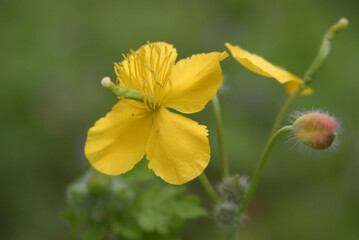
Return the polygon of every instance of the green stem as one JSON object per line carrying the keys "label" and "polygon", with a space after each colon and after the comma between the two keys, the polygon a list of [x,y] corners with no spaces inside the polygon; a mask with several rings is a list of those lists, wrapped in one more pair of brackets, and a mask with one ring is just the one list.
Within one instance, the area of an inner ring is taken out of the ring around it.
{"label": "green stem", "polygon": [[287,132],[292,130],[292,126],[285,126],[278,130],[270,139],[267,143],[265,149],[263,153],[260,161],[254,173],[253,178],[250,184],[249,188],[244,197],[241,205],[239,211],[239,218],[240,220],[249,202],[250,201],[256,187],[262,173],[267,160],[270,153],[274,145],[279,137],[283,134]]}
{"label": "green stem", "polygon": [[219,198],[216,192],[210,182],[205,174],[206,173],[202,173],[198,178],[200,181],[205,190],[208,194],[211,199],[215,204],[219,203]]}
{"label": "green stem", "polygon": [[283,105],[278,114],[274,122],[270,132],[269,137],[272,137],[279,127],[282,121],[285,114],[292,103],[299,95],[303,88],[301,87],[300,87],[291,95],[290,95]]}
{"label": "green stem", "polygon": [[269,137],[273,135],[278,128],[281,123],[285,113],[296,97],[298,97],[301,91],[305,89],[312,81],[316,75],[323,63],[330,53],[331,45],[330,41],[334,38],[335,35],[348,26],[348,20],[344,18],[340,18],[338,22],[331,26],[327,32],[324,36],[319,50],[317,55],[310,66],[306,71],[303,77],[303,85],[297,89],[295,93],[294,93],[286,100],[276,118],[271,130]]}
{"label": "green stem", "polygon": [[[122,97],[126,99],[130,99],[142,102],[144,102],[144,98],[140,91],[139,91],[135,89],[126,88],[122,88],[117,86],[107,77],[101,81],[102,86],[108,89],[114,96],[118,97]],[[147,102],[151,102],[153,105],[153,97],[152,97],[146,96]]]}
{"label": "green stem", "polygon": [[258,165],[254,173],[252,182],[251,183],[249,189],[245,195],[239,210],[239,218],[240,220],[252,196],[259,179],[264,168],[265,164],[270,152],[274,145],[277,139],[284,133],[292,130],[292,126],[287,126],[282,128],[277,131],[278,128],[281,123],[286,112],[295,99],[300,95],[301,91],[307,87],[310,84],[325,60],[328,56],[330,52],[331,46],[331,41],[335,35],[348,26],[348,20],[342,17],[337,23],[332,26],[324,36],[322,42],[321,46],[318,53],[316,57],[308,69],[305,73],[303,77],[303,82],[302,86],[297,89],[295,93],[290,96],[283,105],[275,120],[270,133],[264,152]]}
{"label": "green stem", "polygon": [[316,75],[322,64],[329,54],[331,49],[331,42],[330,42],[334,37],[335,35],[344,29],[348,26],[348,20],[344,18],[340,18],[338,22],[331,26],[327,32],[323,37],[323,39],[320,48],[316,57],[309,68],[308,69],[305,73],[303,79],[305,85],[308,86]]}
{"label": "green stem", "polygon": [[222,121],[220,105],[219,100],[217,95],[215,95],[212,100],[213,107],[216,121],[216,126],[217,130],[218,140],[220,155],[221,164],[222,168],[222,172],[223,178],[226,178],[230,176],[228,162],[226,156],[224,144],[223,125]]}

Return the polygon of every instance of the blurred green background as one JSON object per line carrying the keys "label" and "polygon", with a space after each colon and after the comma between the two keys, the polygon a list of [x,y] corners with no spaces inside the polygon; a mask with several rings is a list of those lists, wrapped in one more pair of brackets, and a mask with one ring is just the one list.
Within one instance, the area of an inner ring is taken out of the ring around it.
{"label": "blurred green background", "polygon": [[[248,218],[241,227],[242,239],[345,239],[352,240],[359,239],[359,95],[358,66],[359,52],[358,1],[305,0],[243,1],[239,0],[219,1],[129,0],[79,1],[23,0],[13,1],[1,0],[0,5],[0,85],[1,125],[0,238],[10,240],[69,239],[69,227],[61,215],[64,209],[64,193],[67,186],[82,174],[87,164],[83,151],[87,131],[96,120],[108,112],[116,100],[100,86],[100,79],[107,75],[114,79],[113,62],[122,60],[121,54],[136,49],[147,41],[164,41],[174,44],[181,59],[196,53],[224,50],[224,42],[230,42],[256,53],[296,74],[301,76],[314,58],[323,35],[329,26],[342,17],[350,19],[350,26],[334,40],[331,54],[313,83],[314,95],[297,99],[291,110],[323,109],[336,115],[341,122],[343,130],[340,136],[340,144],[336,151],[319,154],[298,149],[284,138],[276,145],[248,211]],[[225,126],[225,138],[232,171],[250,175],[257,162],[275,116],[286,97],[285,89],[274,80],[255,75],[241,66],[231,57],[222,62],[225,79],[220,95]],[[220,180],[216,134],[212,108],[209,104],[204,111],[190,117],[209,127],[213,156],[207,172],[214,183]],[[221,239],[224,231],[207,219],[187,223],[182,233],[183,239]],[[204,203],[208,205],[207,197],[196,180],[188,188],[202,193]]]}

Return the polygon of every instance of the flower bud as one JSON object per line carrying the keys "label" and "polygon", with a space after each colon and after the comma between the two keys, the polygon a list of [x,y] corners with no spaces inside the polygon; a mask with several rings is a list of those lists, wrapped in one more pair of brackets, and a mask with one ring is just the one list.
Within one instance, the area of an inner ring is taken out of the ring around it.
{"label": "flower bud", "polygon": [[240,176],[237,174],[234,175],[229,177],[220,182],[221,183],[217,186],[217,190],[221,201],[226,201],[234,203],[238,205],[242,200],[243,197],[247,191],[249,187],[248,178],[244,176]]}
{"label": "flower bud", "polygon": [[334,118],[326,114],[318,112],[312,112],[303,115],[296,119],[293,124],[293,130],[296,137],[303,143],[315,149],[319,149],[320,150],[329,148],[333,142],[337,134],[338,124]]}
{"label": "flower bud", "polygon": [[112,180],[111,176],[106,175],[101,173],[94,169],[92,169],[92,170],[89,177],[87,181],[87,186],[89,190],[90,193],[94,195],[102,195],[107,193],[111,191],[110,190],[112,185]]}
{"label": "flower bud", "polygon": [[215,221],[223,226],[228,228],[229,230],[233,230],[237,227],[239,222],[238,213],[239,209],[237,204],[229,202],[221,202],[214,207],[213,217]]}
{"label": "flower bud", "polygon": [[108,77],[104,77],[101,81],[101,85],[106,88],[110,87],[111,83],[111,79]]}

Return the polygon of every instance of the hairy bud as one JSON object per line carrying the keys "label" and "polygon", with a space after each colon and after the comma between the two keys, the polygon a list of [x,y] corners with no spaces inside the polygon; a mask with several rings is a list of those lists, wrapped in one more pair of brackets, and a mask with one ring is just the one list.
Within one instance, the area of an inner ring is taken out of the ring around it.
{"label": "hairy bud", "polygon": [[227,229],[231,230],[235,229],[238,225],[239,221],[238,214],[238,205],[234,203],[230,202],[221,202],[214,207],[213,217],[215,221],[223,226],[229,228]]}
{"label": "hairy bud", "polygon": [[247,177],[236,174],[225,179],[217,186],[217,190],[219,194],[221,201],[226,201],[238,204],[240,203],[249,186],[248,179]]}
{"label": "hairy bud", "polygon": [[296,137],[303,143],[315,149],[320,149],[318,150],[326,149],[330,147],[334,141],[337,135],[338,124],[335,119],[327,114],[318,112],[313,112],[304,114],[295,120],[293,124],[293,130]]}
{"label": "hairy bud", "polygon": [[244,176],[240,176],[237,174],[229,177],[221,181],[217,186],[217,190],[220,200],[218,204],[214,207],[213,216],[214,220],[218,223],[224,226],[230,230],[230,231],[234,231],[237,227],[240,220],[238,216],[239,211],[239,207],[243,198],[249,187],[248,178]]}
{"label": "hairy bud", "polygon": [[87,186],[89,190],[90,193],[94,195],[102,195],[107,193],[111,191],[110,190],[112,185],[112,177],[101,173],[94,169],[92,169],[92,170],[89,177],[87,181]]}

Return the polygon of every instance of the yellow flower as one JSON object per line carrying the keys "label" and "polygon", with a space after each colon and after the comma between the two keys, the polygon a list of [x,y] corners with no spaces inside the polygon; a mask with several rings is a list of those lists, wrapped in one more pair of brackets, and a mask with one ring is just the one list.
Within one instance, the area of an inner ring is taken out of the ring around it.
{"label": "yellow flower", "polygon": [[[245,67],[250,70],[256,73],[266,77],[275,78],[279,82],[286,85],[286,90],[287,88],[288,93],[292,94],[303,84],[303,80],[296,76],[279,67],[272,64],[259,56],[242,49],[238,46],[233,46],[227,42],[225,45],[229,50],[234,58]],[[313,90],[310,88],[306,88],[300,93],[304,95],[312,94]]]}
{"label": "yellow flower", "polygon": [[137,52],[130,52],[121,63],[115,63],[115,71],[117,75],[117,83],[120,87],[140,90],[143,97],[143,102],[126,99],[120,100],[106,116],[98,120],[88,133],[85,149],[85,154],[94,168],[106,174],[113,175],[121,174],[130,171],[146,154],[149,161],[148,167],[167,182],[173,184],[183,184],[197,177],[204,171],[210,160],[210,150],[207,127],[167,109],[171,108],[183,113],[193,113],[201,111],[216,93],[222,82],[222,74],[219,62],[229,55],[225,52],[214,52],[206,54],[199,54],[175,63],[177,56],[176,50],[172,45],[162,42],[144,44]]}

